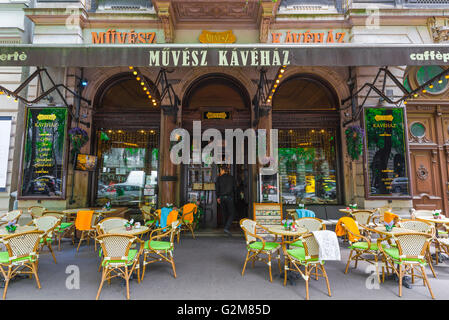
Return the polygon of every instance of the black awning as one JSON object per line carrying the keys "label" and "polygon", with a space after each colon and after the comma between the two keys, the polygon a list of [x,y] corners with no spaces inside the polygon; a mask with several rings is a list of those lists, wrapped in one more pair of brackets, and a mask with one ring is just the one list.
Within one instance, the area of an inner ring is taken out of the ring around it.
{"label": "black awning", "polygon": [[286,45],[264,44],[241,44],[223,45],[189,44],[107,45],[58,45],[28,44],[26,45],[0,45],[0,66],[85,67],[134,66],[147,67],[184,67],[207,66],[240,67],[280,66],[286,65],[329,66],[385,66],[408,65],[449,65],[449,44],[344,44],[322,45]]}

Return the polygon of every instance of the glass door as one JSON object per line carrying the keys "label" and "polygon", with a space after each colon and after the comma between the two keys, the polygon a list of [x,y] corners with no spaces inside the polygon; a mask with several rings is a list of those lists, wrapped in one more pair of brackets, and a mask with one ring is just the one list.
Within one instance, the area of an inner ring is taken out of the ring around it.
{"label": "glass door", "polygon": [[140,204],[157,205],[158,160],[159,158],[159,135],[158,130],[153,129],[149,130],[97,130],[97,149],[98,163],[96,200],[95,201],[97,206],[102,206],[109,201],[112,206],[138,207]]}

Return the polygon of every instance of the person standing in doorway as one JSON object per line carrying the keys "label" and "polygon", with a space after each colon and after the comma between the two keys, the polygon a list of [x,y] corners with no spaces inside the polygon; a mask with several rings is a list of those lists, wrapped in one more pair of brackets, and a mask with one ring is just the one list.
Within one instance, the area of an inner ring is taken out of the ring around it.
{"label": "person standing in doorway", "polygon": [[215,186],[217,201],[221,208],[223,220],[224,228],[224,232],[229,236],[231,236],[230,228],[235,214],[234,200],[235,190],[236,192],[235,182],[233,176],[229,174],[228,166],[220,166],[219,172],[219,176],[216,181]]}

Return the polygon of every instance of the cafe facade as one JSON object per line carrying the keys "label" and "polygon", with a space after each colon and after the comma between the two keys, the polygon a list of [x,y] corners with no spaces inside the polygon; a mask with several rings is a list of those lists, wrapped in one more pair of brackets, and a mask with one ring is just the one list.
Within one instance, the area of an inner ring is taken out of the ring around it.
{"label": "cafe facade", "polygon": [[[349,2],[344,4],[332,1],[133,1],[106,1],[68,3],[39,1],[9,7],[25,20],[15,42],[0,46],[0,83],[5,117],[11,117],[11,135],[6,173],[4,210],[12,207],[11,192],[17,191],[18,206],[21,210],[37,204],[52,209],[112,205],[137,211],[140,204],[151,204],[158,208],[170,202],[178,206],[197,200],[206,212],[204,226],[215,227],[220,221],[214,189],[217,167],[206,158],[199,162],[176,165],[170,160],[170,152],[178,139],[169,139],[173,130],[183,128],[192,135],[195,121],[200,121],[203,149],[210,141],[203,134],[209,129],[216,129],[224,136],[226,130],[278,130],[277,175],[263,175],[263,164],[248,164],[249,141],[233,145],[234,155],[240,151],[246,155],[244,161],[229,166],[238,190],[236,199],[237,217],[252,217],[253,202],[279,202],[286,208],[293,208],[302,202],[324,218],[337,219],[337,208],[356,203],[359,207],[372,208],[390,205],[399,212],[407,213],[411,208],[430,209],[448,209],[449,110],[447,66],[449,61],[448,22],[441,1],[418,8],[411,1]],[[266,156],[271,157],[269,136]],[[17,74],[10,82],[11,69]]]}

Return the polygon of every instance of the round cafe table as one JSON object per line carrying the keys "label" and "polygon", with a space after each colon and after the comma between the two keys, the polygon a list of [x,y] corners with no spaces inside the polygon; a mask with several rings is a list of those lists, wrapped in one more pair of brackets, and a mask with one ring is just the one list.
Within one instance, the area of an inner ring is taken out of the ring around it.
{"label": "round cafe table", "polygon": [[[281,244],[283,251],[284,255],[286,255],[287,245],[285,242],[284,238],[286,237],[290,238],[291,237],[298,237],[308,232],[308,229],[301,227],[298,226],[296,230],[294,231],[289,230],[285,230],[284,226],[282,225],[272,225],[274,226],[270,226],[266,227],[269,232],[276,235],[281,236]],[[287,279],[291,282],[289,283],[294,284],[294,281],[297,279],[296,274],[288,270],[287,275]],[[283,274],[281,274],[281,277],[283,277]],[[285,264],[285,259],[284,262]]]}
{"label": "round cafe table", "polygon": [[129,235],[138,236],[142,235],[146,233],[150,230],[150,228],[146,226],[141,226],[138,228],[133,227],[131,230],[126,230],[126,227],[124,226],[121,227],[113,228],[107,231],[108,234],[118,234]]}
{"label": "round cafe table", "polygon": [[37,227],[33,226],[17,226],[17,227],[14,233],[9,233],[6,229],[5,227],[0,227],[0,237],[4,237],[21,233],[29,231],[37,230]]}

